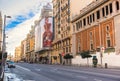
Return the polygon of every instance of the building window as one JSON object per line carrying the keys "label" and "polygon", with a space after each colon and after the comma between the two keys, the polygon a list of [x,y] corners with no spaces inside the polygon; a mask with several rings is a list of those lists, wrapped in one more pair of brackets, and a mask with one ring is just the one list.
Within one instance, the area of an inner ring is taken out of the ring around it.
{"label": "building window", "polygon": [[66,45],[68,45],[68,41],[66,41]]}
{"label": "building window", "polygon": [[79,26],[78,24],[80,30],[80,21],[78,22]]}
{"label": "building window", "polygon": [[120,2],[116,1],[116,9],[119,10],[120,6],[119,8],[119,3]]}
{"label": "building window", "polygon": [[110,13],[114,12],[113,11],[112,7],[112,3],[109,4],[110,9]]}
{"label": "building window", "polygon": [[108,6],[106,6],[106,15],[110,14],[109,13]]}
{"label": "building window", "polygon": [[64,54],[65,52],[65,47],[63,50]]}
{"label": "building window", "polygon": [[71,52],[71,47],[69,47],[69,52]]}
{"label": "building window", "polygon": [[94,49],[93,44],[93,33],[91,32],[89,33],[90,39],[90,50],[93,50]]}
{"label": "building window", "polygon": [[81,51],[80,44],[79,42],[78,44],[78,52],[80,52]]}
{"label": "building window", "polygon": [[66,47],[66,54],[68,51],[68,47]]}
{"label": "building window", "polygon": [[107,26],[106,29],[106,31],[110,32],[109,31],[109,26]]}
{"label": "building window", "polygon": [[110,27],[108,25],[106,28],[106,37],[107,47],[111,47],[111,43],[110,36]]}
{"label": "building window", "polygon": [[105,14],[105,11],[103,6],[102,11],[102,15],[104,18]]}
{"label": "building window", "polygon": [[77,44],[78,45],[77,50],[79,53],[81,51],[80,42],[80,37],[78,37]]}
{"label": "building window", "polygon": [[97,19],[100,19],[100,13],[99,9],[96,13],[97,15]]}
{"label": "building window", "polygon": [[76,24],[76,30],[80,29],[79,28],[78,25],[78,21]]}
{"label": "building window", "polygon": [[91,40],[90,45],[90,50],[91,50],[95,49],[93,47],[93,42]]}
{"label": "building window", "polygon": [[89,33],[90,37],[90,40],[92,40],[92,32]]}
{"label": "building window", "polygon": [[86,26],[86,19],[84,17],[83,22],[84,26]]}
{"label": "building window", "polygon": [[92,23],[92,15],[90,15],[90,23]]}
{"label": "building window", "polygon": [[93,15],[93,23],[95,21],[95,17],[93,12],[92,17]]}
{"label": "building window", "polygon": [[75,31],[75,26],[73,24],[73,31]]}
{"label": "building window", "polygon": [[89,21],[89,15],[87,18],[87,23],[90,24]]}
{"label": "building window", "polygon": [[82,29],[82,21],[80,19],[80,26]]}
{"label": "building window", "polygon": [[109,48],[111,46],[110,43],[110,39],[111,38],[107,39],[107,47]]}

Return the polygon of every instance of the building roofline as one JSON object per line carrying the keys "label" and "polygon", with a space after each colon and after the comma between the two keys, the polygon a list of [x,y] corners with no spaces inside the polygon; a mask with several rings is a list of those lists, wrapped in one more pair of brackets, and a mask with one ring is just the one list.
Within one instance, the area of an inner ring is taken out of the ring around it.
{"label": "building roofline", "polygon": [[94,1],[92,2],[86,7],[81,10],[80,9],[80,14],[77,15],[73,17],[73,19],[71,21],[72,23],[80,18],[84,16],[90,12],[94,10],[98,7],[109,1],[110,0],[97,0],[99,1]]}

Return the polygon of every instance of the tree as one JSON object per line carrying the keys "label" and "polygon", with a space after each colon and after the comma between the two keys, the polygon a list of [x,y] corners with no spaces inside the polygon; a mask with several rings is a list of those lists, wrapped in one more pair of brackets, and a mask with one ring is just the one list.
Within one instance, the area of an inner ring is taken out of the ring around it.
{"label": "tree", "polygon": [[89,65],[89,61],[88,57],[89,58],[93,57],[90,55],[90,51],[89,50],[87,51],[82,51],[80,54],[83,59],[87,58],[87,62],[88,67]]}
{"label": "tree", "polygon": [[66,54],[64,57],[65,60],[66,58],[66,63],[69,64],[71,64],[71,60],[73,57],[74,56],[70,54]]}
{"label": "tree", "polygon": [[68,54],[67,53],[64,57],[64,59],[72,59],[74,57],[72,55]]}

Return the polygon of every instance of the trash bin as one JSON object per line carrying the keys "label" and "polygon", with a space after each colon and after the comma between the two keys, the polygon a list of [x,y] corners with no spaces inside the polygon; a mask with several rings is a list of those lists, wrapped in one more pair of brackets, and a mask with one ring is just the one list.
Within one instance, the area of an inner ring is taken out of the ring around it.
{"label": "trash bin", "polygon": [[106,62],[105,64],[105,68],[108,68],[108,64]]}

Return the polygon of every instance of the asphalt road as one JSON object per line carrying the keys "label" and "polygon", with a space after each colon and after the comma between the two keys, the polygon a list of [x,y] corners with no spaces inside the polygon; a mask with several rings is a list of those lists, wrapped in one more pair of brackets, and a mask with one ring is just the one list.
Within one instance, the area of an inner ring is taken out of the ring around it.
{"label": "asphalt road", "polygon": [[[16,68],[11,68],[10,71],[13,75],[14,73],[16,77],[17,78],[21,79],[17,81],[119,81],[120,81],[120,70],[110,69],[105,69],[85,67],[75,67],[67,66],[55,65],[51,65],[35,64],[21,63],[17,63],[16,66]],[[11,81],[13,81],[12,79]],[[14,80],[16,81],[18,80]]]}

